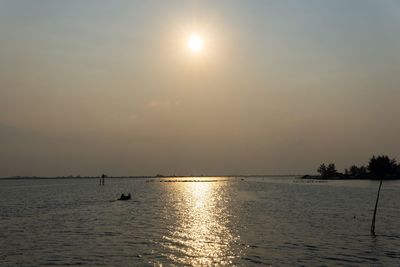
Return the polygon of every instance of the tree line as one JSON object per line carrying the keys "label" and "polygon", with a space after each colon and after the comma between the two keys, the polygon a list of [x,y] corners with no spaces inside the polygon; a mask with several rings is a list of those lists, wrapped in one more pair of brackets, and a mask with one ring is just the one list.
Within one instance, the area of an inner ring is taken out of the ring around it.
{"label": "tree line", "polygon": [[392,159],[385,155],[380,156],[375,156],[371,157],[367,166],[359,166],[353,165],[348,168],[344,169],[344,172],[338,172],[334,163],[324,164],[326,163],[321,164],[317,170],[320,175],[320,178],[327,179],[396,179],[400,178],[400,164],[394,159]]}

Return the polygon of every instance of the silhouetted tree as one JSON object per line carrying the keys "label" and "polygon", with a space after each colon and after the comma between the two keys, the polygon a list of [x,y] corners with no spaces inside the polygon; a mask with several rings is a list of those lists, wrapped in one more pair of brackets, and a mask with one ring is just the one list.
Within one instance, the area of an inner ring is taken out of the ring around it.
{"label": "silhouetted tree", "polygon": [[327,168],[326,168],[325,164],[321,164],[317,171],[318,171],[319,174],[320,172],[321,177],[325,177],[327,172]]}
{"label": "silhouetted tree", "polygon": [[337,172],[335,164],[331,163],[330,163],[327,168],[327,173],[328,177],[334,177],[339,175],[338,170]]}
{"label": "silhouetted tree", "polygon": [[329,166],[324,165],[326,164],[321,164],[317,171],[320,173],[321,177],[324,178],[338,177],[340,175],[336,169],[336,168],[335,164],[331,163],[327,165]]}
{"label": "silhouetted tree", "polygon": [[368,167],[369,171],[373,174],[376,179],[380,179],[380,182],[377,195],[373,217],[371,227],[371,234],[375,235],[375,224],[377,208],[379,200],[380,192],[382,184],[383,179],[388,175],[395,174],[396,171],[398,166],[397,167],[396,161],[395,159],[391,159],[387,156],[380,156],[376,157],[374,156],[370,159]]}
{"label": "silhouetted tree", "polygon": [[355,165],[352,165],[349,169],[345,169],[345,174],[347,177],[356,178],[366,178],[368,175],[368,171],[366,167],[365,166],[361,166],[359,167]]}
{"label": "silhouetted tree", "polygon": [[352,165],[354,166],[351,166],[349,171],[351,176],[356,177],[357,177],[359,173],[359,169],[356,165]]}
{"label": "silhouetted tree", "polygon": [[358,168],[357,173],[358,177],[364,178],[368,176],[368,169],[364,166],[362,166]]}
{"label": "silhouetted tree", "polygon": [[374,176],[374,178],[379,179],[383,179],[387,177],[388,175],[392,175],[395,174],[398,167],[395,159],[391,159],[387,156],[379,156],[377,157],[373,156],[370,160],[369,162],[368,169]]}

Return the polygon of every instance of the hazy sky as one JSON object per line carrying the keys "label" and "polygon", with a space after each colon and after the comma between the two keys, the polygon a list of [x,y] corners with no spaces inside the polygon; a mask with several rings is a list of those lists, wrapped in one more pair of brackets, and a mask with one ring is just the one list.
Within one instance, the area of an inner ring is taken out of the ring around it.
{"label": "hazy sky", "polygon": [[[365,164],[372,154],[385,154],[400,159],[400,1],[392,0],[226,1],[36,1],[0,0],[0,176],[27,175],[98,175],[104,172],[111,175],[196,174],[265,174],[314,172],[321,162],[335,162],[340,169],[352,164]],[[203,37],[204,49],[198,54],[191,53],[186,46],[186,39],[194,31]]]}

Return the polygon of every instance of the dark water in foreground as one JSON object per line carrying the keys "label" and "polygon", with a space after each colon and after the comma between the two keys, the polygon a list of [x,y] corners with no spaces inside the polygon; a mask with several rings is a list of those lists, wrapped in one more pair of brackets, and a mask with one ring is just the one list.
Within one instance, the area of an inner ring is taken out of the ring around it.
{"label": "dark water in foreground", "polygon": [[[0,266],[62,266],[69,265],[102,266],[241,266],[289,265],[400,266],[400,181],[384,182],[377,218],[377,237],[371,237],[369,233],[370,224],[378,183],[371,181],[331,181],[324,183],[304,183],[292,178],[248,178],[243,181],[239,179],[214,178],[212,182],[149,182],[143,179],[119,179],[107,180],[104,187],[98,185],[98,179],[0,181]],[[123,192],[131,192],[133,199],[129,201],[113,201]]]}

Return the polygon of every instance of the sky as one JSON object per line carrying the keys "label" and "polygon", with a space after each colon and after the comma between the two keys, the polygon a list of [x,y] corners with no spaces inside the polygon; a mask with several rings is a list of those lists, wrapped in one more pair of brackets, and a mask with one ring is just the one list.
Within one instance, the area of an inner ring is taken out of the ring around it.
{"label": "sky", "polygon": [[[320,163],[334,162],[339,169],[355,164],[366,164],[373,154],[385,154],[400,160],[400,104],[400,2],[395,0],[360,0],[170,1],[106,1],[0,0],[0,177],[16,176],[101,175],[154,175],[158,173],[167,175],[268,174],[296,174],[315,173]],[[194,54],[187,49],[186,42],[191,33],[197,33],[205,43],[201,52]]]}

